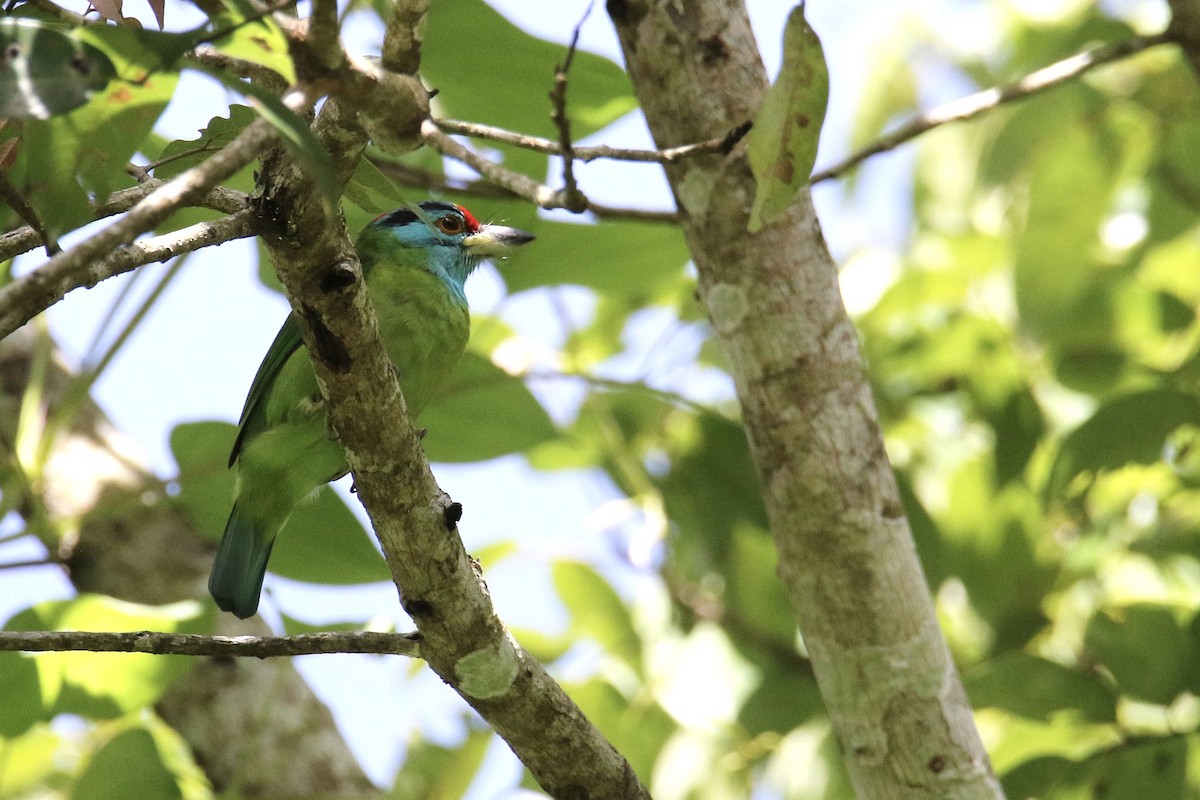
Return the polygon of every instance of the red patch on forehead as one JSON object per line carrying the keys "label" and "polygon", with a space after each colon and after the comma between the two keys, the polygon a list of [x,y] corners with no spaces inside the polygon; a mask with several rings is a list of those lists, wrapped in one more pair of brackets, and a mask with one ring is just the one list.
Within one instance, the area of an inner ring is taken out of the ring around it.
{"label": "red patch on forehead", "polygon": [[460,205],[454,206],[460,211],[464,218],[466,227],[468,232],[473,233],[478,232],[481,226],[477,219],[473,215],[473,214],[464,207]]}

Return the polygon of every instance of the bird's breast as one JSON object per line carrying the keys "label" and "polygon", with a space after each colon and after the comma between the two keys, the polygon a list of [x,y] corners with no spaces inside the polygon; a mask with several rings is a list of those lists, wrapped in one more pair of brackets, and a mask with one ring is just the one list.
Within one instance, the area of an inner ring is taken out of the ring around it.
{"label": "bird's breast", "polygon": [[369,289],[379,322],[382,339],[392,361],[396,366],[410,415],[414,417],[445,387],[464,351],[469,337],[469,312],[462,298],[435,275],[423,270],[398,270],[391,274],[377,268],[369,283]]}

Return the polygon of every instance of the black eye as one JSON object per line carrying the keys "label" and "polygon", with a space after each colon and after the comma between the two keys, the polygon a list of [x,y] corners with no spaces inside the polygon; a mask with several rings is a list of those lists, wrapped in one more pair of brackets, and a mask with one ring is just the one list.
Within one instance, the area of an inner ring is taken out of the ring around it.
{"label": "black eye", "polygon": [[450,235],[456,235],[464,232],[465,228],[464,220],[458,216],[451,214],[442,217],[436,221],[436,225],[441,232]]}

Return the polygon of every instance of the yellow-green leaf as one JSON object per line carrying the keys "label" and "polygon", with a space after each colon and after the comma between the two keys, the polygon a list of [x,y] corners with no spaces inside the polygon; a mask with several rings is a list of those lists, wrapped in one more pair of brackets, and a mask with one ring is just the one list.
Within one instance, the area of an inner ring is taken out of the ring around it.
{"label": "yellow-green leaf", "polygon": [[790,14],[785,28],[783,63],[777,81],[768,91],[748,136],[747,153],[757,188],[748,228],[753,233],[787,209],[803,186],[807,185],[816,157],[820,131],[825,115],[829,89],[829,77],[820,40],[804,18],[804,4],[800,3]]}

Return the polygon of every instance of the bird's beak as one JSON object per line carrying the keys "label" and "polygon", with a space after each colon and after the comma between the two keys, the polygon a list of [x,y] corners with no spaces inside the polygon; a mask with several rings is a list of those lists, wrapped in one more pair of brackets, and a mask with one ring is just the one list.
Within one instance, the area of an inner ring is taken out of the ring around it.
{"label": "bird's beak", "polygon": [[536,238],[533,234],[510,227],[489,224],[482,226],[478,232],[468,236],[462,240],[462,246],[468,249],[473,255],[486,256],[498,256],[508,254],[512,249],[530,242]]}

